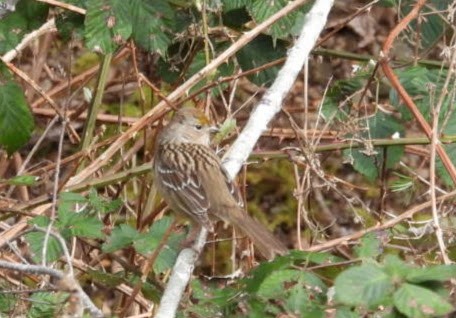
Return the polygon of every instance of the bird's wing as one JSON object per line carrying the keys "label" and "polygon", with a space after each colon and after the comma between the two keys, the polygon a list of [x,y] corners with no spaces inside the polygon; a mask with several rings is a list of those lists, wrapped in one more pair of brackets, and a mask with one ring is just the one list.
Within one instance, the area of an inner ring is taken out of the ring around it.
{"label": "bird's wing", "polygon": [[241,208],[244,208],[244,201],[241,194],[240,190],[236,183],[229,177],[228,173],[224,167],[220,165],[220,169],[224,177],[225,181],[226,184],[231,194]]}
{"label": "bird's wing", "polygon": [[159,185],[162,189],[162,193],[171,208],[187,214],[210,231],[213,231],[213,226],[208,216],[210,205],[197,170],[198,165],[195,165],[195,157],[182,145],[172,145],[169,147],[162,147],[160,155],[160,160],[155,160],[155,169],[162,177]]}

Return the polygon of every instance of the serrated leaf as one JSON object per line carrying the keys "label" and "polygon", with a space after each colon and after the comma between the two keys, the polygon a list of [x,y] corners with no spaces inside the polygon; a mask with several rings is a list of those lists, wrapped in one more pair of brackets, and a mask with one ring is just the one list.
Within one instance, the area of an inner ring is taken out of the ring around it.
{"label": "serrated leaf", "polygon": [[[25,235],[27,241],[33,254],[32,255],[33,259],[38,263],[42,261],[42,254],[44,245],[45,237],[45,233],[41,232],[32,232]],[[50,235],[48,239],[46,254],[46,262],[52,262],[58,260],[63,253],[61,245],[55,237]]]}
{"label": "serrated leaf", "polygon": [[398,257],[399,256],[393,255],[386,255],[385,259],[384,260],[384,268],[385,272],[387,272],[389,276],[391,276],[394,281],[400,281],[404,279],[405,279],[406,275],[414,268],[407,264]]}
{"label": "serrated leaf", "polygon": [[409,317],[420,318],[442,316],[449,313],[455,308],[439,295],[426,288],[406,283],[401,286],[394,294],[393,298],[395,307],[403,314]]}
{"label": "serrated leaf", "polygon": [[[386,167],[389,168],[393,167],[400,159],[404,152],[404,146],[374,147],[369,150],[368,141],[366,141],[366,149],[348,149],[344,150],[344,156],[352,162],[355,169],[372,181],[376,179],[383,164],[384,158],[386,154]],[[363,138],[389,138],[394,134],[399,132],[402,136],[404,130],[403,126],[399,124],[395,118],[380,112],[376,112],[375,116],[370,117],[365,126],[369,129],[369,133],[362,133]]]}
{"label": "serrated leaf", "polygon": [[286,269],[284,270],[280,270],[271,272],[263,281],[259,287],[257,293],[258,296],[266,298],[275,298],[279,295],[281,295],[284,293],[285,283],[289,283],[296,282],[299,278],[300,274],[297,270]]}
{"label": "serrated leaf", "polygon": [[113,252],[123,248],[131,244],[141,236],[137,231],[137,230],[126,224],[122,224],[114,229],[111,234],[107,240],[103,245],[102,250],[107,253]]}
{"label": "serrated leaf", "polygon": [[[422,14],[426,15],[426,19],[425,23],[419,23],[419,27],[416,21],[412,21],[410,27],[406,31],[409,37],[414,39],[415,41],[419,41],[418,46],[423,52],[427,51],[431,47],[443,36],[447,28],[447,23],[441,15],[433,14],[435,10],[440,11],[448,10],[450,5],[451,1],[432,0],[428,2],[432,9],[423,6],[422,10]],[[405,15],[409,13],[412,8],[406,0],[402,6],[398,7],[402,10],[401,14]],[[416,30],[420,29],[420,35],[419,39],[416,39]]]}
{"label": "serrated leaf", "polygon": [[[445,184],[449,186],[454,186],[454,183],[452,179],[440,158],[439,156],[436,160],[436,169],[438,174]],[[456,165],[456,144],[444,144],[443,146],[448,155],[448,156],[453,164],[454,165]]]}
{"label": "serrated leaf", "polygon": [[128,6],[123,0],[87,0],[87,11],[85,21],[85,33],[86,45],[93,50],[100,51],[105,54],[114,52],[118,45],[130,37],[132,33],[132,23]]}
{"label": "serrated leaf", "polygon": [[335,291],[336,289],[335,299],[343,304],[356,306],[361,305],[372,307],[382,304],[390,292],[392,292],[393,286],[391,279],[381,268],[373,264],[366,264],[350,268],[341,273],[335,280]]}
{"label": "serrated leaf", "polygon": [[[257,0],[251,2],[247,4],[247,8],[250,14],[257,24],[261,23],[280,10],[288,4],[288,0]],[[286,38],[290,33],[295,23],[296,17],[296,12],[292,12],[283,17],[272,25],[266,32],[273,37],[274,41],[279,38]]]}
{"label": "serrated leaf", "polygon": [[355,248],[355,252],[357,256],[357,257],[365,259],[378,257],[377,256],[381,253],[381,245],[376,233],[369,233],[365,235],[361,238],[361,240],[360,245],[356,246]]}
{"label": "serrated leaf", "polygon": [[70,294],[64,293],[59,293],[39,292],[37,293],[33,293],[30,299],[31,306],[28,310],[27,315],[28,318],[52,318],[58,316],[62,309],[65,305]]}
{"label": "serrated leaf", "polygon": [[57,228],[61,231],[63,237],[69,239],[73,237],[100,238],[105,237],[102,231],[104,226],[102,222],[98,218],[88,215],[88,213],[81,212],[77,213],[73,212],[71,213],[59,213],[59,218],[56,224]]}
{"label": "serrated leaf", "polygon": [[174,18],[174,13],[167,1],[163,0],[146,1],[138,0],[129,0],[129,8],[133,25],[133,38],[139,45],[148,51],[152,52],[156,52],[163,56],[165,55],[167,48],[171,42],[170,31],[171,22]]}
{"label": "serrated leaf", "polygon": [[274,272],[282,270],[291,263],[289,258],[283,257],[278,257],[272,262],[264,262],[251,271],[252,277],[245,281],[246,285],[246,290],[250,293],[256,293],[259,289],[264,281]]}
{"label": "serrated leaf", "polygon": [[[142,234],[133,244],[136,250],[143,255],[150,253],[158,247],[162,240],[165,234],[173,223],[173,218],[169,217],[165,217],[155,222],[146,234]],[[156,273],[160,273],[172,267],[178,255],[178,245],[182,238],[181,236],[171,234],[166,243],[161,250],[153,265],[153,268]]]}
{"label": "serrated leaf", "polygon": [[157,248],[166,232],[167,232],[169,228],[172,224],[173,220],[171,217],[163,217],[163,218],[153,223],[153,224],[147,233],[144,234],[134,242],[135,249],[140,253],[145,255]]}
{"label": "serrated leaf", "polygon": [[24,145],[29,139],[34,128],[34,123],[32,115],[28,107],[22,88],[12,81],[8,81],[0,86],[0,144],[8,153],[12,153]]}
{"label": "serrated leaf", "polygon": [[17,45],[22,39],[25,34],[41,26],[46,20],[48,13],[48,5],[31,0],[20,0],[18,3],[15,11],[2,18],[0,25],[0,54],[8,51],[16,47]]}
{"label": "serrated leaf", "polygon": [[415,268],[410,270],[407,275],[406,278],[407,281],[413,283],[422,283],[430,281],[439,281],[443,282],[452,279],[456,277],[456,265],[434,265],[436,266],[431,266],[423,268]]}
{"label": "serrated leaf", "polygon": [[70,214],[74,213],[75,211],[75,207],[79,205],[79,207],[86,203],[87,203],[87,199],[85,197],[78,193],[68,192],[61,192],[59,195],[58,207],[58,211],[59,215]]}

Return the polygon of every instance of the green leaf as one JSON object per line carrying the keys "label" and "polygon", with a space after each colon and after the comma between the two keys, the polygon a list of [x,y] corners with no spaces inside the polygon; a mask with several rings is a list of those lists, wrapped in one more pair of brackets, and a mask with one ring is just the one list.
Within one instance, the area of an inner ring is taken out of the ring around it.
{"label": "green leaf", "polygon": [[[165,234],[173,223],[173,218],[169,217],[163,217],[163,218],[155,222],[146,234],[142,234],[133,244],[136,250],[143,255],[149,254],[159,246]],[[182,238],[180,235],[170,235],[166,243],[161,250],[153,265],[154,270],[156,273],[160,273],[172,267],[178,255],[178,245]]]}
{"label": "green leaf", "polygon": [[136,240],[134,244],[136,250],[140,253],[145,255],[157,248],[166,232],[167,232],[169,228],[172,224],[173,220],[171,217],[163,217],[163,218],[153,223],[151,227],[147,233]]}
{"label": "green leaf", "polygon": [[251,2],[248,0],[222,0],[223,5],[223,9],[225,12],[228,11],[241,8],[247,5],[247,4]]}
{"label": "green leaf", "polygon": [[90,48],[94,50],[100,51],[105,54],[114,52],[118,45],[130,37],[132,33],[131,17],[128,11],[128,4],[121,0],[87,0],[87,11],[85,21],[85,33],[86,45]]}
{"label": "green leaf", "polygon": [[66,41],[71,40],[75,35],[79,38],[83,38],[84,34],[84,22],[85,18],[84,15],[79,14],[74,12],[64,11],[56,16],[56,20],[55,21],[57,29],[62,39]]}
{"label": "green leaf", "polygon": [[114,228],[111,234],[105,243],[104,243],[102,248],[104,252],[109,253],[116,251],[125,247],[131,244],[141,236],[137,231],[137,230],[126,224],[122,224],[118,227]]}
{"label": "green leaf", "polygon": [[392,279],[395,282],[404,280],[407,275],[413,268],[413,267],[407,264],[398,257],[399,256],[393,255],[387,255],[384,260],[384,267],[385,271]]}
{"label": "green leaf", "polygon": [[[437,11],[443,11],[448,10],[451,2],[449,1],[435,0],[431,0],[428,5],[433,7],[432,8],[426,7],[428,6],[423,7],[421,11],[426,17],[425,23],[419,23],[419,27],[416,20],[411,21],[410,27],[405,31],[410,39],[414,38],[414,42],[418,41],[417,45],[421,50],[420,54],[429,50],[445,34],[447,27],[447,23],[442,16],[434,13]],[[405,15],[409,13],[412,8],[409,1],[403,1],[401,8],[401,15]],[[416,40],[416,30],[420,29],[420,37]]]}
{"label": "green leaf", "polygon": [[321,252],[315,253],[317,252],[308,252],[296,250],[291,250],[288,255],[284,256],[284,259],[289,259],[290,263],[298,261],[307,263],[308,264],[319,264],[317,265],[335,263],[344,261],[344,259],[340,257],[335,256],[329,253]]}
{"label": "green leaf", "polygon": [[[25,237],[30,246],[32,253],[32,258],[38,263],[42,261],[42,253],[44,245],[45,233],[41,232],[32,232],[25,235]],[[46,254],[46,262],[53,262],[59,259],[62,254],[63,256],[63,251],[61,245],[55,237],[50,235],[48,239],[47,249]]]}
{"label": "green leaf", "polygon": [[368,233],[361,238],[361,243],[360,245],[355,247],[355,252],[357,256],[357,257],[365,259],[374,258],[380,255],[381,251],[381,245],[376,233]]}
{"label": "green leaf", "polygon": [[52,318],[58,316],[62,309],[65,305],[69,296],[67,293],[50,293],[41,292],[35,293],[30,297],[31,306],[27,313],[27,317],[32,318]]}
{"label": "green leaf", "polygon": [[376,179],[383,164],[383,161],[386,154],[386,168],[392,168],[400,159],[404,152],[404,146],[373,147],[371,150],[368,145],[369,143],[368,139],[373,138],[388,138],[397,133],[403,134],[404,127],[399,124],[395,118],[380,112],[377,112],[375,116],[370,117],[366,125],[369,132],[363,133],[361,137],[366,139],[366,149],[348,149],[344,150],[344,156],[353,162],[353,168],[365,176],[371,181]]}
{"label": "green leaf", "polygon": [[250,293],[256,293],[260,288],[263,282],[274,272],[282,270],[286,267],[290,265],[290,259],[283,257],[278,257],[272,262],[264,262],[251,271],[252,277],[245,281],[246,285],[246,291]]}
{"label": "green leaf", "polygon": [[138,44],[148,51],[152,52],[156,52],[163,56],[166,52],[167,48],[171,42],[170,34],[172,23],[174,19],[174,13],[167,1],[163,0],[146,1],[138,0],[129,0],[128,3],[129,9],[131,13],[131,19],[133,26],[133,38]]}
{"label": "green leaf", "polygon": [[58,213],[58,214],[61,218],[74,213],[77,207],[78,209],[82,207],[87,203],[87,199],[85,197],[78,193],[66,192],[62,192],[59,194],[58,209],[57,207]]}
{"label": "green leaf", "polygon": [[103,229],[104,225],[98,218],[88,215],[88,213],[82,212],[63,213],[59,210],[59,218],[56,224],[57,228],[61,231],[63,237],[69,239],[77,236],[81,237],[94,238],[100,238],[104,237]]}
{"label": "green leaf", "polygon": [[456,277],[456,265],[436,265],[432,266],[423,268],[417,268],[411,269],[408,273],[406,277],[407,281],[413,283],[422,283],[430,281],[439,281],[443,282],[452,279]]}
{"label": "green leaf", "polygon": [[336,300],[346,305],[364,305],[369,307],[373,307],[382,304],[386,299],[390,292],[392,292],[393,286],[391,279],[384,271],[374,264],[366,264],[359,266],[350,268],[341,273],[335,280],[335,296]]}
{"label": "green leaf", "polygon": [[[436,167],[437,173],[441,178],[446,185],[450,186],[454,186],[454,183],[452,179],[440,158],[439,156],[436,160]],[[448,156],[453,164],[454,165],[456,165],[456,144],[444,144],[443,146],[448,155]]]}
{"label": "green leaf", "polygon": [[425,288],[418,286],[406,283],[399,288],[394,294],[394,303],[397,309],[403,314],[409,317],[418,318],[423,317],[429,317],[442,316],[449,313],[455,308],[439,295]]}
{"label": "green leaf", "polygon": [[[190,91],[192,93],[200,89],[208,83],[212,82],[219,77],[232,75],[234,70],[234,64],[230,62],[221,64],[215,71],[213,71],[209,77],[202,80],[193,87]],[[189,77],[195,74],[207,65],[206,58],[204,51],[199,51],[193,58],[191,63],[186,74]],[[212,96],[216,96],[220,95],[220,91],[227,87],[229,85],[226,83],[221,83],[215,87],[211,89]],[[224,50],[222,46],[216,46],[217,51]]]}
{"label": "green leaf", "polygon": [[[257,0],[251,2],[247,4],[247,8],[254,21],[258,24],[263,22],[271,16],[280,10],[288,4],[288,0]],[[285,38],[289,36],[292,29],[296,21],[297,14],[296,12],[292,12],[283,17],[272,25],[266,32],[273,37],[274,41],[279,38]]]}
{"label": "green leaf", "polygon": [[354,76],[347,80],[338,80],[330,87],[322,106],[322,113],[326,122],[331,122],[334,120],[345,122],[349,119],[349,115],[351,112],[352,103],[347,103],[347,100],[351,100],[355,101],[360,99],[363,87],[367,84],[372,72],[371,67],[367,62]]}
{"label": "green leaf", "polygon": [[[286,53],[286,43],[278,40],[275,46],[270,36],[260,35],[255,39],[240,50],[236,55],[238,61],[243,71],[246,71],[258,67],[275,60],[284,57]],[[273,82],[277,75],[279,68],[280,67],[276,66],[264,70],[248,77],[251,81],[258,85],[269,85]]]}
{"label": "green leaf", "polygon": [[15,11],[2,18],[1,17],[0,30],[0,54],[4,53],[16,47],[18,43],[22,40],[23,36],[33,30],[39,28],[46,20],[48,13],[48,5],[31,0],[22,0],[18,2]]}
{"label": "green leaf", "polygon": [[339,307],[341,308],[336,308],[336,313],[335,318],[355,318],[359,317],[359,315],[352,311],[348,308],[344,307]]}
{"label": "green leaf", "polygon": [[0,83],[0,146],[4,147],[8,153],[12,153],[24,145],[29,139],[34,128],[34,123],[32,115],[28,107],[22,88],[12,81],[8,81],[4,84]]}
{"label": "green leaf", "polygon": [[[271,272],[260,284],[255,295],[262,298],[264,303],[267,298],[283,304],[280,307],[286,310],[285,311],[299,313],[304,316],[315,317],[324,317],[322,310],[322,304],[326,304],[326,286],[317,276],[310,272],[293,269],[284,269]],[[275,312],[278,308],[271,306],[270,311]]]}
{"label": "green leaf", "polygon": [[28,175],[21,175],[9,179],[7,180],[0,180],[0,183],[5,183],[11,185],[21,185],[30,186],[35,185],[39,178],[40,177]]}
{"label": "green leaf", "polygon": [[112,200],[108,200],[103,197],[99,195],[95,188],[91,188],[88,197],[88,201],[90,204],[94,209],[96,213],[106,214],[114,211],[121,207],[123,203],[121,199]]}
{"label": "green leaf", "polygon": [[[9,294],[1,293],[0,296],[0,312],[3,313],[9,312],[17,305],[17,301],[13,295]],[[6,290],[8,288],[6,285],[2,284],[0,287],[2,290]]]}
{"label": "green leaf", "polygon": [[294,282],[298,280],[300,276],[300,272],[295,270],[287,269],[283,270],[275,271],[269,275],[265,278],[259,287],[257,293],[260,297],[269,298],[275,298],[278,296],[283,295],[286,283],[290,283]]}

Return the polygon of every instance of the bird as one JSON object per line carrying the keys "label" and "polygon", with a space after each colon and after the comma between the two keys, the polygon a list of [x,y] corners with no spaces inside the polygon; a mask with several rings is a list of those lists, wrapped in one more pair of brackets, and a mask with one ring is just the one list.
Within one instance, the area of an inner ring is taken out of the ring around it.
{"label": "bird", "polygon": [[220,159],[210,145],[211,136],[216,130],[204,112],[195,108],[186,107],[178,110],[168,124],[158,134],[155,146],[154,165],[154,181],[159,192],[167,204],[173,211],[185,214],[198,224],[210,232],[214,232],[214,221],[221,220],[229,223],[251,239],[254,245],[263,257],[270,259],[288,252],[287,248],[263,225],[249,215],[243,208],[236,196],[238,192],[236,185],[232,182],[222,164]]}

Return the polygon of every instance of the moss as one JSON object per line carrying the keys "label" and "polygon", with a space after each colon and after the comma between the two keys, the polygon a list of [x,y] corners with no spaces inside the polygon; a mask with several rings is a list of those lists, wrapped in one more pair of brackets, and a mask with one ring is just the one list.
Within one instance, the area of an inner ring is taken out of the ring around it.
{"label": "moss", "polygon": [[280,224],[284,224],[290,227],[295,223],[297,206],[297,201],[292,194],[295,187],[293,168],[289,161],[284,159],[272,160],[249,166],[247,174],[247,191],[248,211],[264,224],[267,224],[271,230]]}

